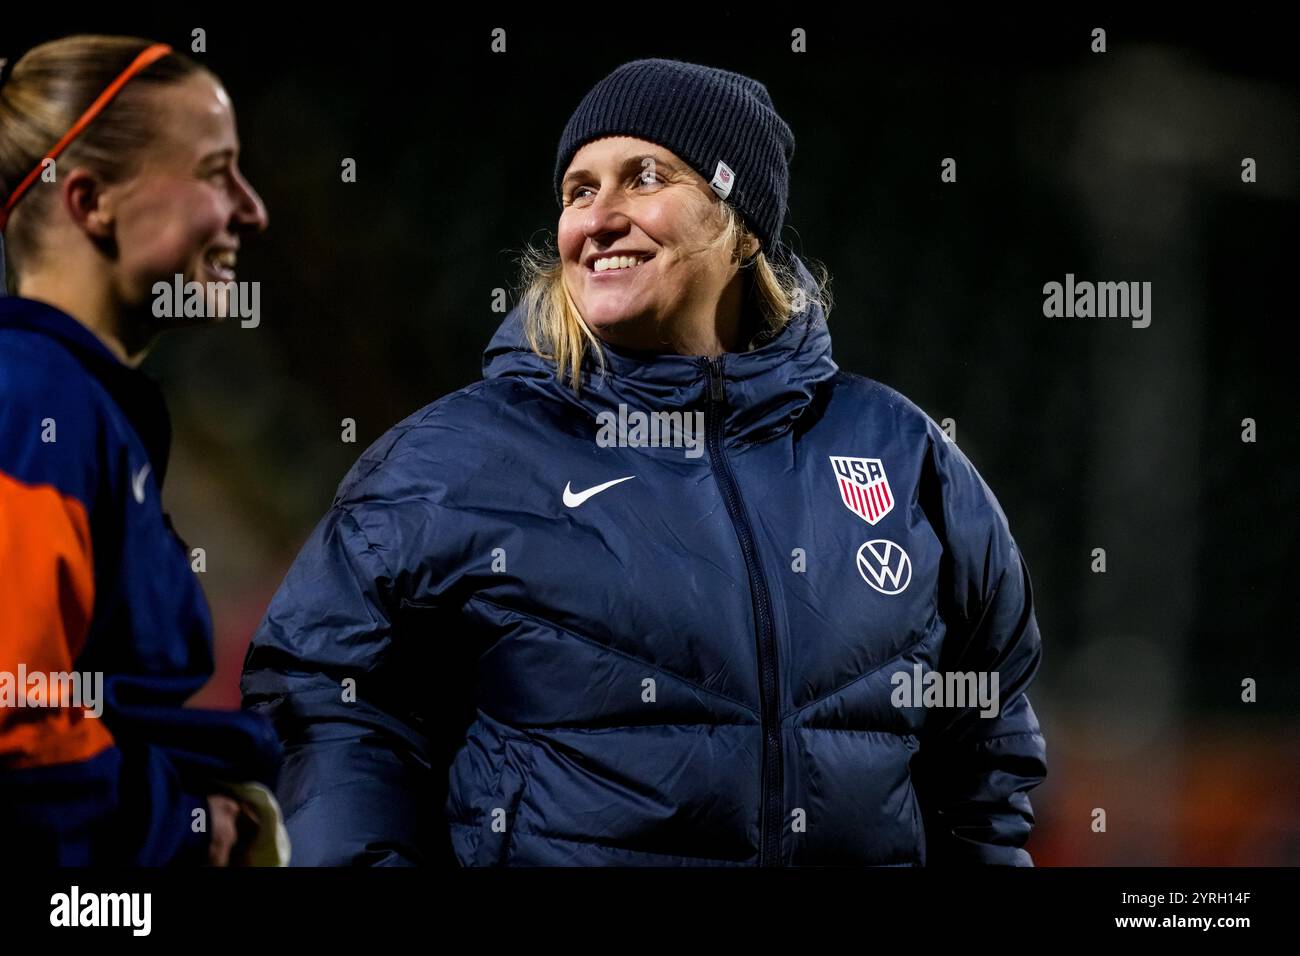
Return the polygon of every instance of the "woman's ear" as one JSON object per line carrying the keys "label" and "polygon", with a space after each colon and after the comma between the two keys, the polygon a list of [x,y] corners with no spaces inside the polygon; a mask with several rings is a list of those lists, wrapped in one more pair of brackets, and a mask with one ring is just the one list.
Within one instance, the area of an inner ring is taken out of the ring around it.
{"label": "woman's ear", "polygon": [[109,204],[104,201],[104,193],[101,183],[95,175],[84,167],[78,167],[67,174],[63,183],[62,194],[65,208],[73,222],[93,239],[100,240],[111,237],[113,230],[113,216]]}

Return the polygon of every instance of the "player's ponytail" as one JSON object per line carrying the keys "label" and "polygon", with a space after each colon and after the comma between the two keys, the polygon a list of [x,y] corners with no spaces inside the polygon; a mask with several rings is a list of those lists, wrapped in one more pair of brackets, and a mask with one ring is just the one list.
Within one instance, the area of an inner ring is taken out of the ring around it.
{"label": "player's ponytail", "polygon": [[[149,40],[131,37],[76,35],[40,44],[6,67],[0,90],[0,209],[35,169],[39,169],[46,154],[66,135],[98,97],[152,44]],[[83,165],[108,182],[122,181],[136,171],[142,152],[154,137],[157,112],[151,101],[150,90],[179,81],[205,68],[179,53],[168,52],[133,76],[54,161],[54,183],[47,174],[37,176],[13,204],[3,230],[10,268],[20,270],[38,260],[41,250],[41,233],[63,172]]]}

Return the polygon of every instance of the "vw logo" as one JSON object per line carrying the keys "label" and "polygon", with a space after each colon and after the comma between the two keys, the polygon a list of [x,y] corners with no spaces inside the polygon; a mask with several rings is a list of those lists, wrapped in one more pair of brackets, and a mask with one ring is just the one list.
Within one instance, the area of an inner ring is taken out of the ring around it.
{"label": "vw logo", "polygon": [[857,567],[864,580],[873,588],[883,594],[890,595],[901,593],[910,584],[911,572],[911,563],[907,553],[898,545],[883,538],[865,542],[859,549],[856,558]]}

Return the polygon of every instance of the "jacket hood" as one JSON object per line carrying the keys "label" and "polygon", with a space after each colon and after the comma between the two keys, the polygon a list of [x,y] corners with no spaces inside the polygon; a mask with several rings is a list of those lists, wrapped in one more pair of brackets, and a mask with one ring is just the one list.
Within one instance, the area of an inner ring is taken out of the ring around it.
{"label": "jacket hood", "polygon": [[[775,337],[751,351],[724,353],[718,361],[722,374],[725,407],[724,435],[730,439],[759,440],[779,433],[804,411],[819,385],[839,371],[831,355],[831,339],[824,311],[816,300],[816,281],[801,260],[788,250],[787,256],[810,300],[807,308],[795,315]],[[524,379],[588,410],[593,416],[604,410],[616,411],[621,403],[635,410],[653,411],[681,409],[703,404],[709,393],[709,359],[704,356],[638,353],[602,344],[607,367],[603,377],[590,350],[583,360],[581,390],[578,395],[556,378],[554,364],[530,351],[523,329],[523,304],[508,313],[484,352],[483,369],[485,379],[514,377]]]}

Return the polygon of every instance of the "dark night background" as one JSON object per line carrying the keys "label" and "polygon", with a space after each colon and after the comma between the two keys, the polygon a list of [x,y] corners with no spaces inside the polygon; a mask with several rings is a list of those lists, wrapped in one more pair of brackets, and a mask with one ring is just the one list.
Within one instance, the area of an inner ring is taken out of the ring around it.
{"label": "dark night background", "polygon": [[[514,251],[556,229],[551,173],[563,123],[592,84],[628,59],[661,55],[735,70],[762,80],[797,139],[784,237],[802,257],[825,263],[834,278],[830,325],[838,364],[896,387],[938,420],[955,419],[957,441],[996,492],[1031,571],[1045,660],[1030,695],[1048,740],[1049,779],[1030,795],[1039,821],[1028,847],[1039,864],[1300,864],[1300,698],[1293,576],[1299,541],[1295,354],[1297,226],[1300,203],[1300,86],[1290,31],[1261,15],[1001,14],[836,19],[791,8],[776,21],[749,8],[640,7],[626,17],[579,6],[527,21],[505,13],[453,23],[394,6],[279,20],[222,8],[56,15],[0,25],[0,56],[18,56],[36,42],[81,31],[139,35],[189,51],[192,28],[207,30],[207,53],[192,55],[220,75],[236,104],[245,173],[270,209],[270,231],[243,244],[238,278],[262,282],[261,327],[224,326],[163,338],[145,364],[168,393],[176,433],[165,501],[183,538],[208,552],[204,583],[217,625],[218,675],[195,703],[237,707],[241,656],[274,590],[352,461],[394,422],[479,376],[481,352],[503,316],[490,309],[495,288],[514,289]],[[1152,320],[1044,318],[1042,286],[1069,273],[1078,280],[1152,282]],[[1108,53],[1090,53],[1092,28],[1106,28]],[[357,159],[358,183],[340,182],[342,158]],[[1108,832],[1091,832],[1092,807],[1107,808]],[[357,420],[357,443],[340,442],[342,418]],[[939,181],[944,157],[957,159],[957,183]],[[792,29],[806,29],[808,53],[790,52]],[[1241,702],[1243,678],[1258,681],[1258,703]],[[1242,158],[1257,160],[1258,182],[1241,182]],[[506,29],[507,53],[490,52],[493,28]],[[1107,573],[1089,571],[1096,547],[1106,548]],[[1257,442],[1240,440],[1246,417],[1257,420]]]}

